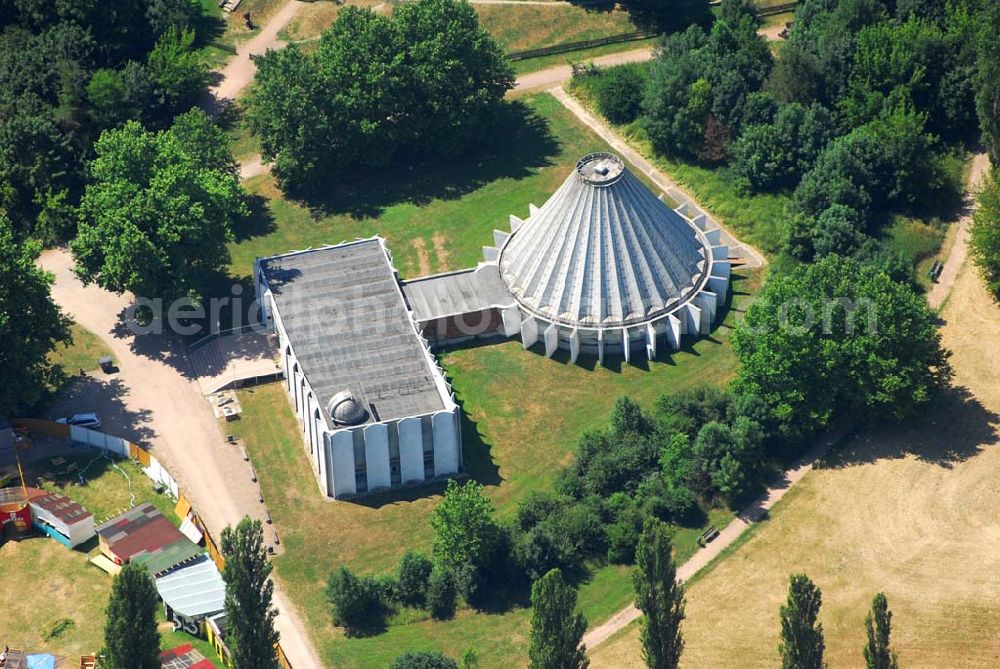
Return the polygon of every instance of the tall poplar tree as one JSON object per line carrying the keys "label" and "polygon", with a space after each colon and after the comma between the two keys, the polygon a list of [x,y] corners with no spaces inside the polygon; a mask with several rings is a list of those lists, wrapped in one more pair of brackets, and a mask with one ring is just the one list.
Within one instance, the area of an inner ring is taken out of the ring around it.
{"label": "tall poplar tree", "polygon": [[552,569],[532,585],[531,600],[533,608],[531,623],[531,638],[529,652],[529,669],[587,669],[589,661],[580,643],[588,623],[581,613],[575,611],[577,596],[575,589],[566,583],[558,569]]}
{"label": "tall poplar tree", "polygon": [[825,647],[822,626],[816,622],[822,601],[820,589],[804,574],[796,574],[791,577],[787,602],[780,607],[781,630],[781,641],[779,649],[782,656],[782,669],[824,669],[823,655]]}
{"label": "tall poplar tree", "polygon": [[685,604],[683,587],[677,582],[676,570],[672,557],[672,544],[670,530],[664,523],[652,519],[646,526],[636,549],[636,568],[633,574],[636,606],[643,612],[641,635],[643,657],[649,669],[674,669],[678,667],[684,644],[680,625],[685,616],[684,612]]}
{"label": "tall poplar tree", "polygon": [[231,654],[233,669],[278,669],[275,647],[280,637],[274,627],[276,612],[272,605],[273,585],[269,578],[272,569],[263,546],[263,531],[261,521],[244,517],[235,528],[226,527],[221,534],[221,547],[225,562],[223,574],[226,585],[225,609],[226,619],[226,642]]}
{"label": "tall poplar tree", "polygon": [[877,593],[873,599],[871,610],[865,621],[867,633],[867,643],[864,649],[864,653],[867,669],[898,669],[897,655],[891,650],[890,644],[891,624],[892,614],[888,607],[887,599],[884,593]]}
{"label": "tall poplar tree", "polygon": [[160,669],[160,638],[156,620],[159,599],[153,583],[145,568],[135,563],[129,563],[114,577],[105,626],[105,644],[102,654],[102,667],[109,669]]}

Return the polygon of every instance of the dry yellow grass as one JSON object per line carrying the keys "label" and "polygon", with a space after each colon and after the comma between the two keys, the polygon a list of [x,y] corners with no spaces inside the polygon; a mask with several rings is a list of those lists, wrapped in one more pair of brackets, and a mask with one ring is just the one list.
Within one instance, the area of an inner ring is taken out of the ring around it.
{"label": "dry yellow grass", "polygon": [[[284,29],[281,36],[285,39],[291,41],[298,41],[316,37],[334,23],[341,7],[332,1],[322,0],[307,4],[300,8],[295,17]],[[351,4],[363,6],[369,4],[363,2],[352,2]]]}
{"label": "dry yellow grass", "polygon": [[475,5],[481,25],[508,51],[521,51],[581,40],[592,39],[632,32],[636,30],[627,13],[621,10],[607,11],[564,5],[549,7],[534,5],[521,6],[511,5]]}
{"label": "dry yellow grass", "polygon": [[[904,667],[995,667],[1000,665],[1000,549],[1000,522],[996,521],[1000,498],[1000,448],[997,435],[1000,407],[1000,356],[994,343],[1000,339],[1000,310],[968,265],[960,275],[944,313],[943,342],[953,353],[956,392],[939,403],[920,424],[865,431],[831,455],[827,462],[804,479],[767,522],[744,546],[693,585],[688,595],[684,667],[772,667],[778,665],[778,609],[786,594],[789,573],[806,572],[823,590],[824,601],[820,618],[826,633],[827,658],[831,667],[861,667],[865,612],[875,591],[886,591],[894,616],[893,644]],[[594,669],[642,666],[635,625],[591,654]]]}

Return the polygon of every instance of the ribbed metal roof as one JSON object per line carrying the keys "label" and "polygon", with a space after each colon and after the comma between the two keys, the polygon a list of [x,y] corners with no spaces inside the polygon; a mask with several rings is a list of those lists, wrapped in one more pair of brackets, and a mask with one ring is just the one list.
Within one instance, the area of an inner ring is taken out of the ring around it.
{"label": "ribbed metal roof", "polygon": [[500,252],[500,274],[523,308],[543,318],[567,325],[597,328],[631,325],[657,317],[697,287],[705,266],[706,243],[691,223],[663,203],[625,167],[619,156],[597,152],[580,159],[575,170],[545,204],[513,232]]}

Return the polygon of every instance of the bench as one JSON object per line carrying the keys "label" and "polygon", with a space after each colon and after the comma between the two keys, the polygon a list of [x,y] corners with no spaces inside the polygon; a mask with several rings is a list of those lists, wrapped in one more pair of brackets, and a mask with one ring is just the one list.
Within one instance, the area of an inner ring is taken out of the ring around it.
{"label": "bench", "polygon": [[935,261],[931,266],[928,271],[928,276],[933,282],[937,282],[943,269],[943,263],[940,261]]}
{"label": "bench", "polygon": [[699,546],[704,547],[720,535],[719,531],[714,524],[712,525],[700,535],[697,542]]}

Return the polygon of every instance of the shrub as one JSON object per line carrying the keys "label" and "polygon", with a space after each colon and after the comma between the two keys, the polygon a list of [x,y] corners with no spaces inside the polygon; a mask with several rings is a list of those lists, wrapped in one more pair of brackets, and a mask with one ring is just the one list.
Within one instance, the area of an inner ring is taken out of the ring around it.
{"label": "shrub", "polygon": [[642,64],[632,63],[609,68],[603,72],[593,75],[596,80],[593,88],[599,110],[612,124],[625,124],[634,121],[639,115],[648,80],[647,70]]}
{"label": "shrub", "polygon": [[454,574],[446,568],[435,567],[432,571],[429,578],[426,596],[427,605],[433,618],[439,620],[451,618],[455,613],[457,593]]}
{"label": "shrub", "polygon": [[405,554],[399,564],[396,588],[400,602],[412,606],[422,606],[425,601],[428,584],[432,569],[432,564],[429,558],[420,552],[410,551]]}
{"label": "shrub", "polygon": [[458,664],[452,659],[438,652],[408,652],[395,659],[389,669],[458,669]]}
{"label": "shrub", "polygon": [[359,577],[343,566],[331,575],[327,587],[327,598],[332,608],[332,617],[334,625],[344,627],[350,636],[380,624],[386,611],[384,596],[386,591],[380,581],[370,576]]}

